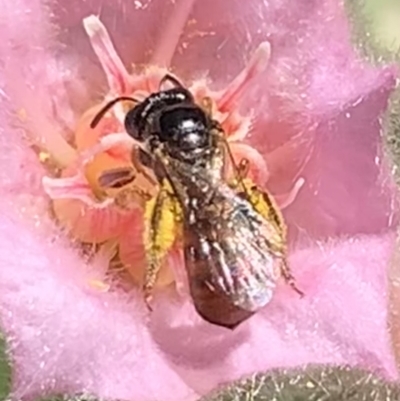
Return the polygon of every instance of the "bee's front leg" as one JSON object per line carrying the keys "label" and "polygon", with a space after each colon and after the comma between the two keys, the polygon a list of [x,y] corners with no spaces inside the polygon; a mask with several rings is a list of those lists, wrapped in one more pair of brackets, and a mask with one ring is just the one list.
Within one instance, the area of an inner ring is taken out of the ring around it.
{"label": "bee's front leg", "polygon": [[145,272],[143,287],[144,296],[147,307],[151,310],[151,303],[154,286],[157,280],[158,274],[166,257],[174,244],[177,234],[177,224],[179,212],[179,207],[175,198],[170,189],[164,184],[157,195],[146,203],[145,212],[144,242],[147,261],[147,268]]}

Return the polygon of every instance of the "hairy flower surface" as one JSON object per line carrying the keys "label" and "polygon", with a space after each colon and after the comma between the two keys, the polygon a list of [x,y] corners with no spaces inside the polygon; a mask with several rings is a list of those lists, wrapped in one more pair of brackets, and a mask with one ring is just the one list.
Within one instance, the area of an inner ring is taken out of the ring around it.
{"label": "hairy flower surface", "polygon": [[[16,399],[56,392],[89,392],[103,397],[138,400],[186,400],[204,394],[219,384],[259,370],[310,363],[355,364],[395,378],[396,374],[386,325],[387,311],[386,268],[393,250],[396,203],[393,186],[381,147],[381,118],[395,84],[396,69],[372,67],[358,57],[350,43],[348,23],[339,1],[230,1],[217,0],[191,1],[72,1],[68,3],[18,0],[4,5],[0,23],[2,33],[0,75],[0,147],[0,322],[10,344],[14,376],[13,387]],[[289,263],[305,295],[302,299],[282,284],[269,305],[233,331],[210,325],[196,314],[192,302],[167,283],[178,282],[183,266],[172,250],[167,268],[161,276],[151,315],[146,309],[137,285],[145,267],[142,241],[143,202],[158,190],[140,171],[137,178],[119,190],[104,189],[112,171],[132,171],[131,143],[121,124],[129,103],[113,108],[94,130],[88,126],[101,106],[117,95],[143,96],[156,90],[166,68],[190,87],[199,101],[205,94],[212,98],[214,115],[223,125],[236,159],[249,158],[253,179],[273,194],[283,209],[289,232]]]}

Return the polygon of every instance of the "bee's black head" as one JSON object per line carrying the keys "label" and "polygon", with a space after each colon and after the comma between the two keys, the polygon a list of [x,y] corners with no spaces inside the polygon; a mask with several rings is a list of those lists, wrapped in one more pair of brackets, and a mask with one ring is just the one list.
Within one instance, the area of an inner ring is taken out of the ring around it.
{"label": "bee's black head", "polygon": [[167,152],[173,157],[189,162],[193,162],[200,157],[209,149],[211,140],[210,131],[211,123],[210,119],[202,109],[195,104],[193,97],[189,91],[184,88],[180,87],[152,94],[127,113],[125,120],[125,128],[128,134],[138,141],[150,143],[163,143]]}

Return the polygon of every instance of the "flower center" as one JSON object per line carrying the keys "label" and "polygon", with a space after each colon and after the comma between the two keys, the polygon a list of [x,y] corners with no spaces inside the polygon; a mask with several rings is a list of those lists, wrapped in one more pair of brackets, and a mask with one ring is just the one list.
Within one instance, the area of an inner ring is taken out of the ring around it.
{"label": "flower center", "polygon": [[[92,106],[79,118],[71,145],[76,153],[76,158],[71,158],[59,169],[53,169],[43,181],[44,188],[51,199],[55,218],[71,237],[81,242],[84,249],[91,245],[89,255],[102,259],[108,266],[110,271],[117,272],[137,283],[142,283],[146,266],[146,255],[143,234],[146,225],[145,206],[158,194],[159,186],[152,171],[141,165],[137,155],[137,146],[124,130],[124,117],[133,104],[129,102],[119,103],[108,111],[95,128],[91,128],[91,123],[105,103],[119,96],[127,96],[144,99],[151,94],[160,91],[160,81],[167,72],[166,68],[151,66],[134,74],[129,74],[117,54],[106,30],[97,17],[92,16],[84,19],[84,25],[96,54],[105,71],[110,90],[103,102]],[[188,88],[198,104],[209,98],[212,117],[220,123],[236,163],[245,159],[249,166],[249,178],[259,184],[264,184],[268,177],[268,171],[263,157],[253,148],[243,142],[251,124],[251,117],[244,117],[237,110],[237,104],[246,91],[247,84],[264,69],[269,59],[269,43],[262,43],[248,65],[226,89],[217,92],[210,89],[206,82],[196,82]],[[168,285],[182,277],[182,266],[178,243],[174,244],[165,260],[157,281],[158,286]],[[303,183],[300,179],[283,203],[289,203]],[[57,159],[56,148],[48,156]],[[108,288],[101,285],[97,288]]]}

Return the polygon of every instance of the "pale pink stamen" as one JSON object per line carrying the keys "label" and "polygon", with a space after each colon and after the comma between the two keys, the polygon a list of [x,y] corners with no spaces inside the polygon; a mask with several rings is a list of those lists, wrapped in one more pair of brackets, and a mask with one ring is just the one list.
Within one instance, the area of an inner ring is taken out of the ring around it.
{"label": "pale pink stamen", "polygon": [[141,143],[137,141],[127,134],[125,133],[113,133],[102,137],[100,140],[100,146],[103,150],[104,151],[116,146],[124,146],[128,149],[132,148],[134,146],[142,147],[145,146]]}
{"label": "pale pink stamen", "polygon": [[247,117],[243,117],[241,116],[242,121],[238,128],[229,133],[228,140],[230,142],[239,142],[244,140],[248,135],[252,129],[253,125],[253,121],[251,118]]}
{"label": "pale pink stamen", "polygon": [[74,199],[79,200],[88,205],[97,209],[101,209],[110,206],[113,202],[112,198],[99,202],[94,198],[92,189],[83,174],[79,172],[75,175],[70,177],[59,178],[43,177],[42,182],[44,190],[51,199]]}
{"label": "pale pink stamen", "polygon": [[256,51],[246,67],[229,85],[223,92],[219,99],[217,101],[217,106],[220,111],[230,112],[234,106],[237,100],[245,94],[247,87],[251,80],[263,71],[268,64],[270,57],[271,50],[269,42],[263,42]]}
{"label": "pale pink stamen", "polygon": [[305,182],[305,178],[299,178],[295,183],[292,189],[287,193],[286,194],[274,195],[274,198],[277,203],[281,209],[285,209],[286,208],[293,203],[297,196],[300,190],[303,186]]}
{"label": "pale pink stamen", "polygon": [[103,68],[107,78],[108,84],[112,92],[119,95],[127,94],[129,91],[129,87],[130,77],[122,61],[119,57],[114,47],[110,37],[105,27],[101,22],[98,17],[91,15],[83,20],[84,27],[90,39],[93,49],[97,56]]}
{"label": "pale pink stamen", "polygon": [[162,67],[169,68],[172,59],[174,55],[181,35],[191,11],[196,0],[179,0],[175,6],[175,10],[170,17],[164,27],[160,32],[162,32],[162,38],[160,41],[153,54],[150,64],[156,65]]}
{"label": "pale pink stamen", "polygon": [[98,143],[92,147],[81,153],[79,160],[79,165],[84,166],[91,162],[95,156],[99,154],[107,151],[115,147],[119,146],[123,146],[130,150],[134,145],[141,146],[139,143],[125,133],[113,133],[104,136],[100,138]]}
{"label": "pale pink stamen", "polygon": [[[82,172],[78,170],[74,176],[70,177],[56,178],[44,177],[42,181],[44,189],[51,199],[74,199],[82,201],[85,204],[98,209],[106,208],[114,202],[110,198],[100,202],[93,197],[93,190]],[[100,138],[99,143],[81,153],[78,162],[78,169],[82,169],[86,165],[91,162],[96,155],[121,145],[126,146],[129,150],[136,142],[125,133],[113,133]]]}

